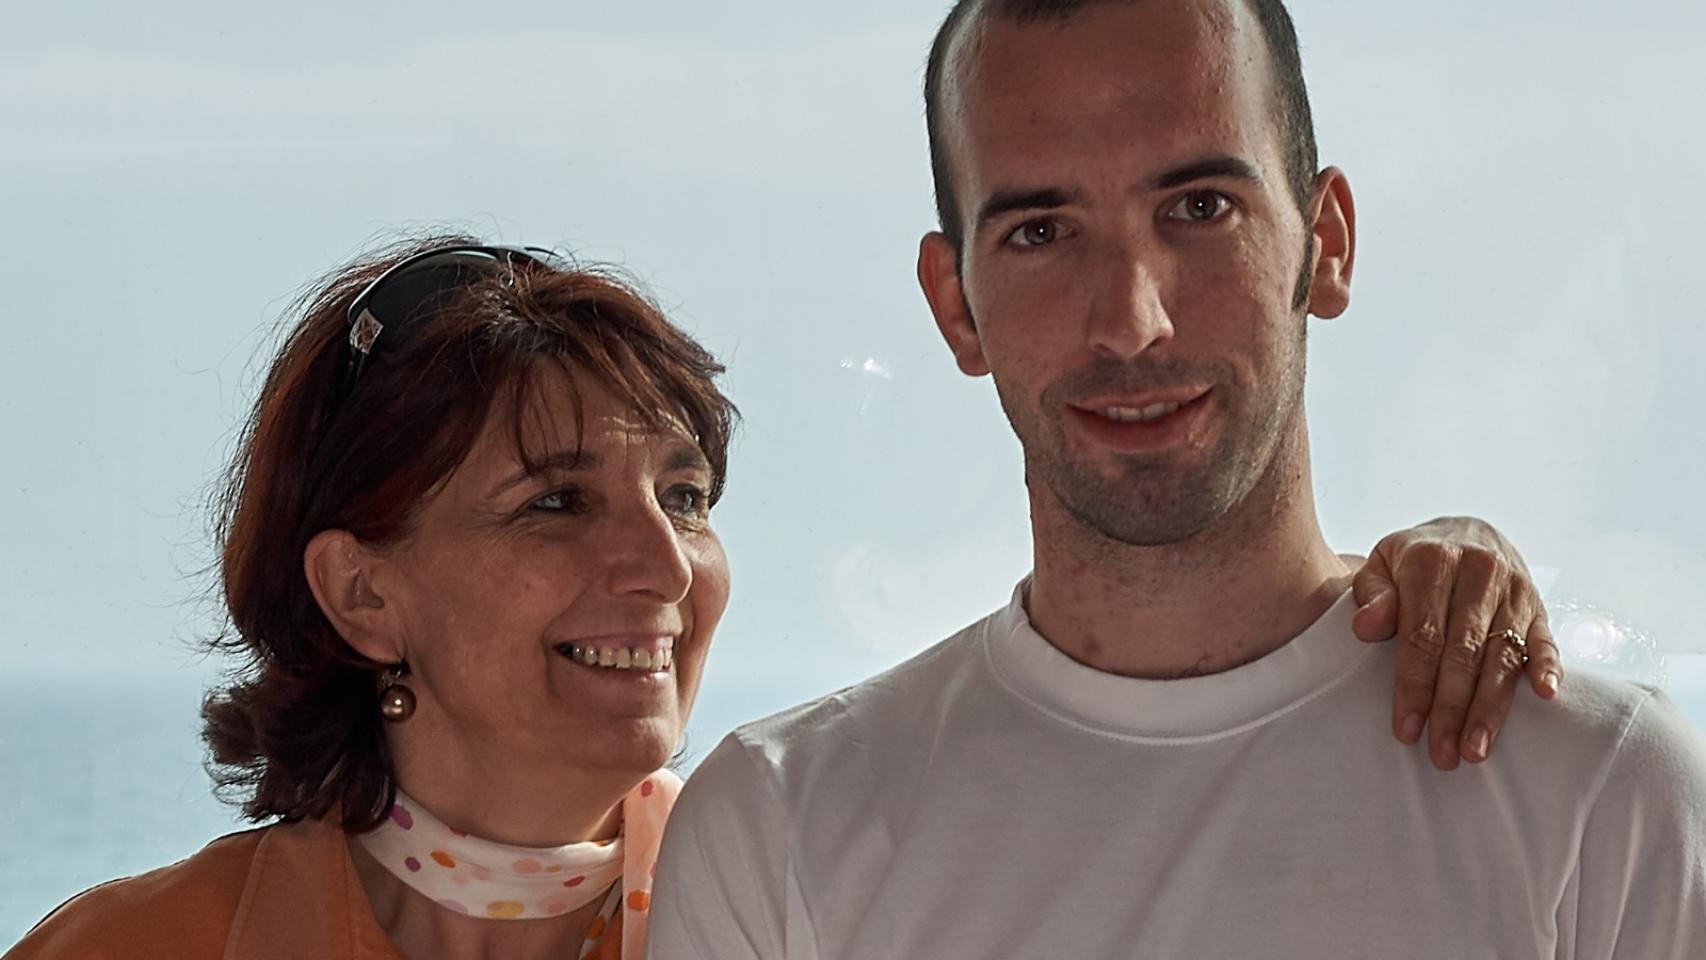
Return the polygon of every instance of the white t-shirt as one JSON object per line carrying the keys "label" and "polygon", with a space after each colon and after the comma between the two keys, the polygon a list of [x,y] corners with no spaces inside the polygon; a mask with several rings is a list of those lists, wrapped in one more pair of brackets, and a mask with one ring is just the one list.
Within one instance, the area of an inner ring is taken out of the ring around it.
{"label": "white t-shirt", "polygon": [[1261,660],[1215,676],[1174,681],[1140,681],[1091,670],[1060,653],[1032,629],[1016,595],[1013,603],[888,673],[732,733],[691,776],[665,835],[649,929],[653,960],[950,960],[954,958],[1499,958],[1706,958],[1706,752],[1697,733],[1663,693],[1575,671],[1555,705],[1521,692],[1491,761],[1444,774],[1431,768],[1423,747],[1402,747],[1389,734],[1394,646],[1355,640],[1348,595],[1294,641]]}

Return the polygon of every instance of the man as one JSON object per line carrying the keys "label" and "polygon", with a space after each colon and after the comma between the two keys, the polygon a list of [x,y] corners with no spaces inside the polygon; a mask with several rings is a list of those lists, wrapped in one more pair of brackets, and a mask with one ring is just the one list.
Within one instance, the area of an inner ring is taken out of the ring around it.
{"label": "man", "polygon": [[[1354,640],[1348,568],[1326,545],[1315,519],[1303,394],[1306,314],[1335,318],[1348,308],[1357,226],[1348,180],[1334,167],[1318,171],[1291,21],[1277,0],[991,0],[958,4],[937,40],[927,82],[942,231],[924,239],[918,274],[942,333],[965,374],[990,375],[1024,451],[1034,534],[1034,570],[1007,607],[881,677],[736,732],[702,764],[682,797],[666,839],[650,933],[655,958],[1245,957],[1706,957],[1706,751],[1662,693],[1597,678],[1577,678],[1545,718],[1533,698],[1520,698],[1496,762],[1435,776],[1425,751],[1394,749],[1380,729],[1395,650]],[[1522,632],[1503,609],[1486,626],[1508,656]]]}

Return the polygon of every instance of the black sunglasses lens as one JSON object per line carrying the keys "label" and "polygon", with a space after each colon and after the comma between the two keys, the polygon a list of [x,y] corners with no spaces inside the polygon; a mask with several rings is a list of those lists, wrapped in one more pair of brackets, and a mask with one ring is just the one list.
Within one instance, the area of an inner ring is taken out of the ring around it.
{"label": "black sunglasses lens", "polygon": [[386,278],[374,288],[364,307],[385,325],[404,326],[441,305],[474,275],[491,272],[499,266],[499,259],[488,253],[464,250],[427,257]]}

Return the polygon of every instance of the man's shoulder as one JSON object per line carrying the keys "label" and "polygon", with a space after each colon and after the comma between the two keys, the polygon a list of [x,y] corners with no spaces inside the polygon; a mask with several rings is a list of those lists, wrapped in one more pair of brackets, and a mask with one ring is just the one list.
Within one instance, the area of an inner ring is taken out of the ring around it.
{"label": "man's shoulder", "polygon": [[221,836],[187,859],[138,875],[107,882],[75,896],[47,916],[6,955],[4,960],[45,960],[49,958],[164,957],[220,957],[257,850],[269,827]]}
{"label": "man's shoulder", "polygon": [[1595,748],[1595,752],[1616,748],[1628,731],[1664,695],[1658,688],[1617,677],[1592,668],[1579,668],[1571,671],[1558,697],[1552,702],[1543,701],[1522,689],[1518,689],[1518,701],[1513,706],[1513,720],[1519,720],[1565,742]]}
{"label": "man's shoulder", "polygon": [[911,726],[909,719],[920,710],[939,709],[945,701],[942,697],[983,665],[984,636],[998,614],[993,614],[966,627],[891,668],[845,688],[738,727],[731,736],[780,761],[796,749],[816,753],[837,740],[853,737],[864,743],[883,736],[901,734]]}
{"label": "man's shoulder", "polygon": [[790,796],[790,807],[816,786],[869,772],[879,757],[893,757],[916,739],[917,730],[928,728],[930,714],[954,708],[957,690],[979,682],[984,667],[984,637],[999,613],[975,622],[899,664],[858,683],[738,727],[709,754],[691,776],[682,796],[691,807],[697,794],[745,794],[758,801],[755,791],[779,789]]}
{"label": "man's shoulder", "polygon": [[1577,789],[1588,791],[1582,798],[1591,803],[1611,778],[1631,779],[1692,795],[1706,791],[1706,740],[1670,697],[1657,687],[1622,679],[1588,667],[1571,670],[1556,701],[1546,702],[1522,689],[1500,736],[1499,754],[1491,763],[1516,763],[1566,776]]}
{"label": "man's shoulder", "polygon": [[1608,776],[1664,788],[1678,798],[1706,806],[1706,738],[1674,701],[1663,690],[1653,686],[1629,682],[1588,671],[1578,671],[1570,680],[1568,694],[1561,697],[1565,723],[1573,734],[1608,740],[1612,754]]}

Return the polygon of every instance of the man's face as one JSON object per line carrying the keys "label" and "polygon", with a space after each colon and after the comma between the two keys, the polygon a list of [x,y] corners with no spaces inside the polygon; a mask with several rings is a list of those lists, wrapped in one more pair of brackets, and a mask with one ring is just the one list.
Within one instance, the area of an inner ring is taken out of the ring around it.
{"label": "man's face", "polygon": [[[1319,295],[1314,312],[1332,315],[1343,309],[1341,289],[1319,290],[1313,211],[1307,225],[1290,191],[1264,40],[1241,3],[1200,2],[1098,4],[1066,21],[1019,25],[996,17],[970,29],[951,64],[944,125],[965,224],[957,279],[944,239],[927,238],[919,269],[928,297],[964,371],[993,374],[1001,402],[1024,447],[1033,497],[1047,491],[1071,515],[1118,542],[1153,545],[1187,540],[1229,512],[1271,471],[1286,436],[1301,437],[1306,303]],[[1349,196],[1340,179],[1333,193],[1349,218]]]}

